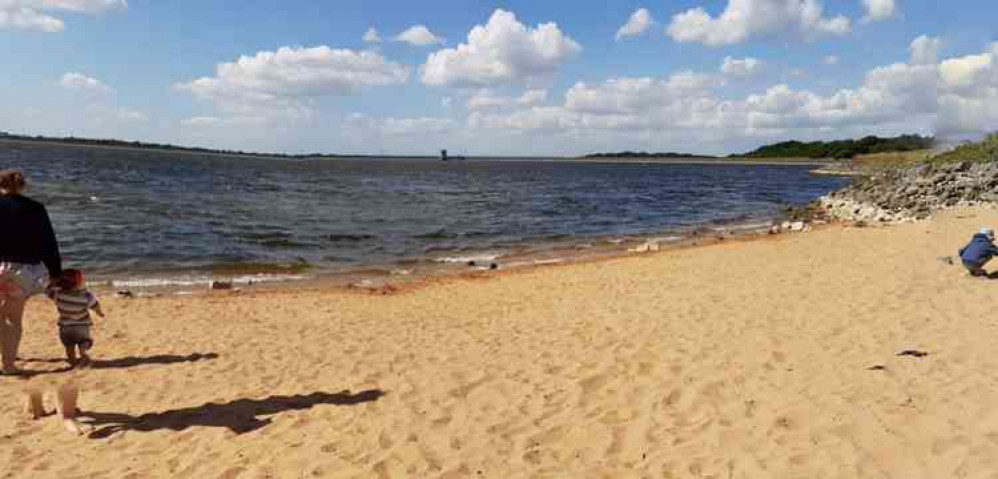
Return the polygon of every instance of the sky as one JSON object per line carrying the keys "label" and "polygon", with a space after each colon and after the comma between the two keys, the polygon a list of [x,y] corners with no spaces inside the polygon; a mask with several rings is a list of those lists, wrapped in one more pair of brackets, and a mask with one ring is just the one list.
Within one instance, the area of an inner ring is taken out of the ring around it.
{"label": "sky", "polygon": [[998,128],[998,4],[993,0],[717,0],[513,0],[501,2],[482,0],[238,0],[0,0],[0,132],[127,139],[250,151],[397,154],[432,154],[441,148],[463,155],[573,155],[604,151],[637,150],[728,154],[783,140],[822,140],[908,133],[935,135],[946,141],[971,139]]}

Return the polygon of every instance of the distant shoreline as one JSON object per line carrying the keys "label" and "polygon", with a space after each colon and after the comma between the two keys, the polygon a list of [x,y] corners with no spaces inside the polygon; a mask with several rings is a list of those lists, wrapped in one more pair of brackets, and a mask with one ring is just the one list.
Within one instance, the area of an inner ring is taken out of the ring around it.
{"label": "distant shoreline", "polygon": [[[88,144],[54,139],[29,139],[6,137],[0,137],[0,147],[10,145],[114,150],[119,151],[136,151],[167,154],[199,155],[216,157],[285,160],[338,160],[361,159],[410,159],[437,160],[435,156],[405,155],[314,155],[316,156],[245,153],[229,153],[218,151],[203,151],[194,149],[145,147],[137,146]],[[646,157],[626,158],[549,157],[470,157],[466,160],[452,162],[459,165],[463,161],[473,161],[483,159],[514,161],[607,164],[696,165],[778,166],[782,165],[823,166],[833,163],[832,159],[784,158],[750,159],[746,158],[650,158]]]}
{"label": "distant shoreline", "polygon": [[218,157],[270,159],[279,160],[327,160],[361,158],[433,159],[437,158],[432,156],[416,156],[342,155],[336,154],[298,155],[271,153],[229,152],[214,150],[203,150],[165,145],[161,147],[147,146],[136,146],[120,144],[96,144],[62,140],[54,138],[38,139],[30,139],[14,137],[0,137],[0,146],[10,144],[34,146],[93,149],[101,149],[123,151],[137,151],[170,154],[200,155]]}
{"label": "distant shoreline", "polygon": [[752,166],[783,166],[787,165],[804,166],[824,166],[834,163],[834,159],[794,158],[677,158],[648,158],[644,157],[628,158],[587,158],[571,158],[563,160],[550,160],[554,161],[568,161],[584,163],[609,163],[632,164],[655,164],[678,165],[729,165]]}
{"label": "distant shoreline", "polygon": [[172,154],[203,155],[207,156],[228,157],[262,158],[267,159],[285,159],[278,155],[249,154],[214,152],[208,152],[189,149],[176,149],[130,146],[118,145],[105,145],[85,144],[48,139],[44,140],[35,140],[11,138],[4,138],[0,137],[0,145],[20,145],[50,147],[77,148],[84,149],[98,149],[124,151],[137,151]]}

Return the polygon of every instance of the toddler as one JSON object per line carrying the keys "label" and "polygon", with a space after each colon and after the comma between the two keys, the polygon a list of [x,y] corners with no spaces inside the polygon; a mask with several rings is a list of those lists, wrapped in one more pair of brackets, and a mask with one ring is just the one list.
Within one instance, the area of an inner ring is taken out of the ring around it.
{"label": "toddler", "polygon": [[60,339],[65,348],[67,360],[71,367],[86,367],[90,361],[88,353],[94,343],[90,332],[93,324],[89,311],[93,309],[101,318],[105,317],[97,298],[86,288],[82,271],[73,269],[66,269],[50,290],[48,295],[55,301],[59,314],[58,322]]}

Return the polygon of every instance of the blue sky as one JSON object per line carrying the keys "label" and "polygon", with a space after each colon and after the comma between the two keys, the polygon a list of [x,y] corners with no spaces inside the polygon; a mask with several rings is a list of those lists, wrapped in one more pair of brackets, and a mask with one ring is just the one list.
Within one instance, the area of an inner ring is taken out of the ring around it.
{"label": "blue sky", "polygon": [[477,155],[563,155],[627,149],[729,153],[784,139],[823,139],[916,132],[958,139],[998,129],[998,47],[993,19],[998,9],[992,0],[963,0],[944,8],[930,0],[860,0],[506,1],[286,1],[0,0],[0,129],[18,133],[123,138],[246,150],[429,154],[441,148]]}

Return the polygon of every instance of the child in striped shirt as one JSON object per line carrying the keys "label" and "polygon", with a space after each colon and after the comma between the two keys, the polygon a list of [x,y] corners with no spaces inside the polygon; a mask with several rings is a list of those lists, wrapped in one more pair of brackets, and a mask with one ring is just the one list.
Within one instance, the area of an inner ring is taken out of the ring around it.
{"label": "child in striped shirt", "polygon": [[71,367],[86,367],[90,361],[88,354],[93,345],[93,341],[90,330],[93,324],[89,311],[93,309],[101,318],[105,317],[97,298],[86,287],[82,271],[67,268],[49,291],[49,297],[55,301],[59,314],[58,322],[60,339],[66,350],[67,360]]}

